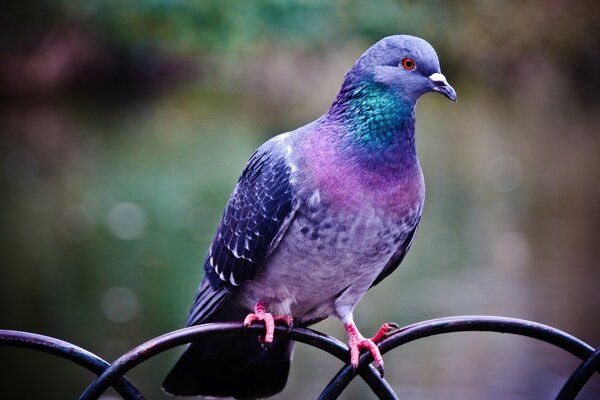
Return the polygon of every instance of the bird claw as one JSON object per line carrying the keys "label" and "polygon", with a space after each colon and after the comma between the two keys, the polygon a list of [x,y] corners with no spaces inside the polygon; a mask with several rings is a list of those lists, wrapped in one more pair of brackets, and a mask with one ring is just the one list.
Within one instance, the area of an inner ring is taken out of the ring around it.
{"label": "bird claw", "polygon": [[248,328],[254,321],[264,321],[266,331],[264,336],[259,336],[259,341],[263,349],[268,349],[272,343],[274,338],[274,328],[276,322],[282,322],[288,327],[288,331],[290,330],[293,324],[293,318],[291,315],[275,316],[265,311],[265,306],[261,303],[257,303],[255,307],[255,313],[250,313],[244,318],[243,325]]}
{"label": "bird claw", "polygon": [[383,379],[384,377],[384,369],[383,365],[377,365],[376,367],[379,373],[381,378]]}
{"label": "bird claw", "polygon": [[290,315],[283,315],[279,316],[274,316],[274,323],[281,322],[287,326],[289,331],[292,329],[293,325],[293,317]]}
{"label": "bird claw", "polygon": [[351,355],[351,365],[356,372],[359,363],[360,349],[367,349],[372,355],[376,365],[376,367],[382,378],[384,375],[384,362],[378,347],[372,339],[361,338],[363,339],[353,340],[352,338],[349,343]]}
{"label": "bird claw", "polygon": [[370,339],[363,337],[353,323],[345,324],[345,327],[349,336],[349,341],[351,364],[355,374],[358,367],[359,361],[360,349],[368,349],[372,355],[376,365],[376,367],[382,378],[384,377],[384,362],[376,342],[387,335],[391,331],[400,327],[394,323],[387,323],[383,324],[375,336]]}
{"label": "bird claw", "polygon": [[401,327],[397,324],[392,322],[388,322],[383,324],[379,330],[372,339],[375,342],[377,342],[388,335],[392,332],[400,328]]}
{"label": "bird claw", "polygon": [[266,342],[264,336],[262,336],[258,338],[258,340],[260,344],[262,350],[268,350],[271,346],[272,343],[270,342]]}

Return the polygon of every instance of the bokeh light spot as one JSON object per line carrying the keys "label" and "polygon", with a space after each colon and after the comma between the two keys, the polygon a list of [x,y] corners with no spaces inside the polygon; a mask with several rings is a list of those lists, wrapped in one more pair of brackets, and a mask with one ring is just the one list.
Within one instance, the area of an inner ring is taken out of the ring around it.
{"label": "bokeh light spot", "polygon": [[107,318],[113,321],[122,323],[130,321],[136,314],[139,308],[138,300],[136,294],[131,290],[125,287],[115,286],[106,290],[102,297],[101,306]]}
{"label": "bokeh light spot", "polygon": [[108,213],[107,220],[108,228],[112,235],[121,240],[133,240],[138,238],[143,235],[147,221],[145,212],[139,205],[132,203],[120,203],[113,206]]}

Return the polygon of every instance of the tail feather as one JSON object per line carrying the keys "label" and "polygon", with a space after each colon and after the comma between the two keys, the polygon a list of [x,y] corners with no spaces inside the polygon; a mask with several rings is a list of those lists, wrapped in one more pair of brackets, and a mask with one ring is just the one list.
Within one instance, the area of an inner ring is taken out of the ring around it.
{"label": "tail feather", "polygon": [[[268,349],[264,350],[255,336],[224,336],[193,342],[188,346],[163,383],[163,389],[169,394],[177,396],[194,396],[233,397],[237,399],[251,399],[271,396],[283,390],[288,377],[294,343],[286,339],[276,338]],[[206,322],[221,321],[242,321],[247,311],[229,301],[225,302]]]}
{"label": "tail feather", "polygon": [[180,396],[194,396],[233,397],[237,399],[251,399],[271,396],[283,390],[287,381],[290,366],[293,343],[288,340],[276,338],[271,346],[267,350],[263,350],[255,337],[222,337],[194,343],[189,346],[176,364],[163,383],[163,389],[170,394]]}

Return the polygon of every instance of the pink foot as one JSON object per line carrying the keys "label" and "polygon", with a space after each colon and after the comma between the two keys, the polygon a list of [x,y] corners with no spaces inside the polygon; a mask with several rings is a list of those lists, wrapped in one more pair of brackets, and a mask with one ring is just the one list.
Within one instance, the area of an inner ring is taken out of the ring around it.
{"label": "pink foot", "polygon": [[286,326],[291,327],[293,323],[293,319],[291,315],[274,316],[270,313],[266,312],[264,305],[260,302],[255,305],[255,313],[248,314],[244,320],[243,324],[245,327],[249,327],[253,321],[265,321],[266,332],[265,336],[259,337],[259,341],[264,345],[268,346],[273,342],[274,334],[274,327],[276,322],[283,322]]}
{"label": "pink foot", "polygon": [[344,325],[349,337],[350,359],[351,364],[354,369],[358,367],[360,351],[362,349],[366,349],[370,351],[374,359],[376,366],[382,378],[384,375],[384,362],[376,342],[380,340],[389,333],[390,330],[397,329],[399,325],[392,323],[384,323],[373,338],[364,338],[353,322],[351,322]]}

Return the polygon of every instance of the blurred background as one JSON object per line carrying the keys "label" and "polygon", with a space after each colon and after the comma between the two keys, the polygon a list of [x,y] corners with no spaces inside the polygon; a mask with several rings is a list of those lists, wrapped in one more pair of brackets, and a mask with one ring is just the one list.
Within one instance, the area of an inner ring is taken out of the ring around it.
{"label": "blurred background", "polygon": [[[418,103],[417,141],[427,185],[427,199],[420,233],[402,267],[363,299],[356,312],[357,324],[370,336],[386,320],[404,325],[431,318],[465,314],[488,314],[530,319],[567,331],[594,346],[600,345],[600,131],[600,8],[595,1],[371,1],[267,0],[254,2],[161,0],[127,1],[103,0],[21,1],[4,4],[0,19],[0,264],[0,327],[48,334],[85,347],[110,361],[139,343],[182,326],[201,275],[202,261],[225,203],[247,158],[264,140],[314,120],[328,108],[348,68],[367,47],[388,34],[406,33],[424,37],[437,49],[444,74],[459,92],[456,105],[439,95],[427,95]],[[401,399],[552,399],[579,361],[562,351],[531,339],[493,333],[462,333],[426,339],[386,355],[386,377]],[[93,376],[65,361],[27,350],[0,348],[0,398],[75,399]],[[320,352],[298,344],[288,386],[278,399],[314,399],[342,364]],[[140,365],[127,376],[151,399],[166,398],[159,385],[180,351],[173,350]],[[366,385],[357,378],[343,395],[343,399],[372,399]],[[346,341],[341,324],[333,319],[315,327]],[[593,377],[580,399],[600,399],[600,378]]]}

